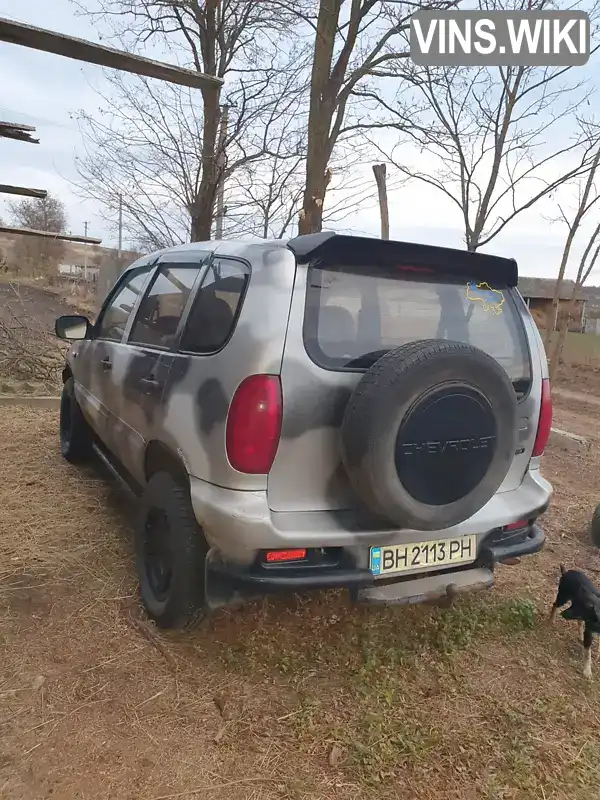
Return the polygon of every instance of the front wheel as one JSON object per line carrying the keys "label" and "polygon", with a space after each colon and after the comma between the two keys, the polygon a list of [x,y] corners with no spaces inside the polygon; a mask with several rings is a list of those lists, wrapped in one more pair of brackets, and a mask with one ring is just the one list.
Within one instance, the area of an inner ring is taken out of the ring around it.
{"label": "front wheel", "polygon": [[177,482],[171,474],[162,471],[151,476],[142,497],[136,528],[136,558],[141,600],[149,616],[162,628],[188,629],[199,623],[206,616],[205,585],[205,561],[208,548],[203,534],[195,519],[188,488]]}
{"label": "front wheel", "polygon": [[75,396],[74,385],[74,378],[69,378],[64,384],[61,396],[59,429],[61,454],[68,461],[72,463],[81,463],[87,461],[92,453],[93,438],[91,430],[83,415]]}

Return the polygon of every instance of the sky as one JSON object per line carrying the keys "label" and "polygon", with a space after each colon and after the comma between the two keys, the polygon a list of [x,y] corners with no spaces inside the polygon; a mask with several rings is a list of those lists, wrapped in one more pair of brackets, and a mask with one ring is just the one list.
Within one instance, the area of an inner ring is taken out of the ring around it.
{"label": "sky", "polygon": [[[84,201],[78,196],[73,183],[77,178],[73,157],[82,150],[81,136],[74,115],[81,110],[94,114],[99,111],[101,101],[96,92],[105,85],[102,69],[92,65],[0,42],[0,120],[36,125],[40,145],[27,144],[0,138],[0,182],[46,189],[65,203],[71,233],[82,234],[88,222],[88,235],[100,237],[104,246],[116,246],[115,237],[102,218],[100,209],[93,201]],[[454,247],[463,247],[460,215],[440,193],[419,182],[414,182],[390,193],[390,216],[391,238]],[[557,272],[566,233],[565,227],[548,221],[548,207],[539,206],[521,215],[483,250],[516,258],[521,275],[553,277]],[[99,41],[98,32],[87,18],[75,15],[75,6],[68,0],[0,0],[0,16],[48,28],[94,41]],[[340,228],[370,235],[379,235],[378,209],[372,206],[338,224]],[[568,274],[573,272],[585,240],[585,229],[574,249]],[[0,195],[0,218],[9,218],[5,200]],[[600,284],[600,267],[589,280]],[[86,5],[91,9],[95,0],[87,0]]]}

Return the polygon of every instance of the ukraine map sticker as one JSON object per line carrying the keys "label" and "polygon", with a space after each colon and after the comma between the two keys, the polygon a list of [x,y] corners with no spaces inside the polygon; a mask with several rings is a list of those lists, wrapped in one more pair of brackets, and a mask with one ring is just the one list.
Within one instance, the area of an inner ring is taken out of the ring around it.
{"label": "ukraine map sticker", "polygon": [[466,296],[469,301],[474,302],[480,302],[483,311],[487,312],[491,311],[497,315],[503,313],[504,296],[502,291],[491,288],[487,282],[483,282],[469,281],[466,286]]}

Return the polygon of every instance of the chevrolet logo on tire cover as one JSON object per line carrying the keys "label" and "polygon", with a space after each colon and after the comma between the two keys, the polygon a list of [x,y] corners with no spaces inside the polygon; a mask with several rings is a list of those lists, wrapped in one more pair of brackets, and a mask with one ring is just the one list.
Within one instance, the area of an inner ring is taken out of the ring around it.
{"label": "chevrolet logo on tire cover", "polygon": [[418,455],[422,454],[433,455],[438,455],[447,452],[461,452],[485,449],[489,448],[496,437],[494,436],[484,436],[472,438],[440,441],[429,441],[406,443],[402,444],[402,450],[404,455]]}

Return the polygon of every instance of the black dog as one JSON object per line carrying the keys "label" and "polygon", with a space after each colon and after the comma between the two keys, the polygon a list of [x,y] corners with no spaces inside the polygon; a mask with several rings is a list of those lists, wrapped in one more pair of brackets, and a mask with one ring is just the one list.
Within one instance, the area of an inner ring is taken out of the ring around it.
{"label": "black dog", "polygon": [[583,632],[584,660],[583,674],[587,678],[591,678],[591,650],[594,634],[600,634],[600,591],[583,572],[575,570],[567,570],[561,565],[561,576],[555,601],[553,605],[550,618],[551,622],[555,619],[558,609],[570,603],[572,604],[560,614],[566,619],[579,621],[579,630]]}

